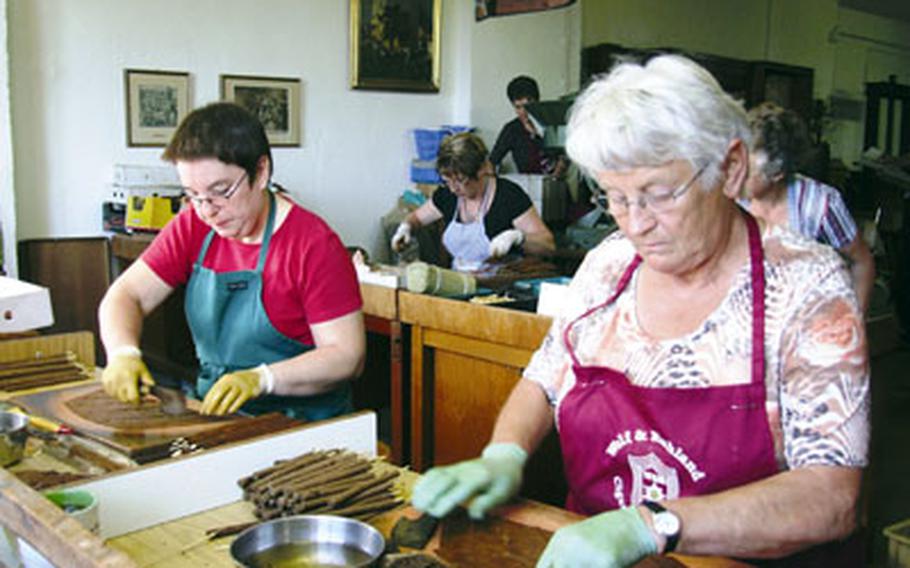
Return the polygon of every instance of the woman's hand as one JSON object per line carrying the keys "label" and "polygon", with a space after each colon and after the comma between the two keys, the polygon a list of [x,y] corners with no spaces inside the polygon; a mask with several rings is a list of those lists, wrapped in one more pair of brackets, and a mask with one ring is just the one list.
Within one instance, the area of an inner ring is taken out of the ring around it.
{"label": "woman's hand", "polygon": [[524,233],[517,229],[508,229],[495,236],[490,243],[489,252],[490,256],[494,258],[500,257],[505,255],[515,246],[522,244],[525,238]]}
{"label": "woman's hand", "polygon": [[262,375],[259,368],[244,370],[225,374],[214,384],[204,398],[200,411],[202,415],[221,415],[234,413],[245,403],[250,399],[258,397],[264,390]]}
{"label": "woman's hand", "polygon": [[411,227],[407,221],[403,221],[398,226],[391,240],[391,244],[390,245],[393,251],[399,252],[412,240]]}
{"label": "woman's hand", "polygon": [[622,568],[630,566],[650,554],[658,553],[656,541],[637,509],[633,507],[614,510],[591,517],[583,521],[562,528],[555,532],[537,564],[537,568],[555,568],[581,566],[604,568]]}
{"label": "woman's hand", "polygon": [[418,510],[427,512],[436,517],[443,517],[461,503],[473,497],[473,501],[467,509],[471,518],[480,519],[491,509],[506,502],[518,493],[521,484],[523,468],[528,455],[518,444],[508,443],[498,443],[487,446],[480,458],[462,462],[449,466],[433,468],[422,477],[415,487],[412,496],[412,505]]}
{"label": "woman's hand", "polygon": [[142,360],[141,353],[137,348],[133,347],[129,353],[121,353],[112,355],[102,374],[102,385],[107,394],[125,403],[138,404],[140,400],[140,388],[144,386],[146,390],[155,383],[147,367]]}

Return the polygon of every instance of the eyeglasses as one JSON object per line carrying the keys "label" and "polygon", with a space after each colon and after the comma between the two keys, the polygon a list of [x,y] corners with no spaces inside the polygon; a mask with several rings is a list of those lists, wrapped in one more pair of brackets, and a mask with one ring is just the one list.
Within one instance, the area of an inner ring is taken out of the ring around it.
{"label": "eyeglasses", "polygon": [[648,210],[655,213],[663,213],[669,211],[674,205],[676,200],[685,193],[705,170],[707,166],[702,166],[689,180],[673,191],[658,193],[643,193],[631,201],[619,192],[615,191],[598,192],[594,198],[597,204],[615,216],[622,216],[628,214],[630,205],[635,202],[641,211]]}
{"label": "eyeglasses", "polygon": [[445,175],[440,175],[442,180],[448,188],[457,187],[464,187],[469,180],[469,178],[461,176]]}
{"label": "eyeglasses", "polygon": [[238,179],[227,188],[222,190],[216,189],[211,191],[209,196],[205,197],[197,196],[187,189],[184,189],[184,197],[191,202],[193,206],[200,207],[206,203],[212,206],[219,207],[223,207],[239,189],[241,183],[248,176],[245,170]]}

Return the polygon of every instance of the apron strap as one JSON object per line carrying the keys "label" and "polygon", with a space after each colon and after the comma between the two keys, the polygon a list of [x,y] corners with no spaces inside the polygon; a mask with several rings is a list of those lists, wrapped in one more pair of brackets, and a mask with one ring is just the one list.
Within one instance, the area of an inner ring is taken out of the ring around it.
{"label": "apron strap", "polygon": [[618,282],[616,288],[611,296],[604,302],[589,309],[571,321],[565,328],[563,332],[563,341],[566,348],[576,366],[581,366],[576,354],[570,338],[571,329],[576,323],[594,312],[607,306],[614,302],[619,295],[624,291],[636,269],[641,264],[642,258],[637,253],[628,266]]}
{"label": "apron strap", "polygon": [[747,228],[749,244],[751,271],[752,306],[753,310],[752,325],[752,383],[756,384],[764,381],[765,371],[765,289],[764,256],[760,233],[757,222],[753,216],[743,209]]}
{"label": "apron strap", "polygon": [[272,191],[267,190],[269,201],[269,211],[261,245],[260,248],[259,257],[256,268],[256,273],[262,273],[265,263],[271,238],[273,233],[274,224],[276,216],[276,200],[275,195]]}

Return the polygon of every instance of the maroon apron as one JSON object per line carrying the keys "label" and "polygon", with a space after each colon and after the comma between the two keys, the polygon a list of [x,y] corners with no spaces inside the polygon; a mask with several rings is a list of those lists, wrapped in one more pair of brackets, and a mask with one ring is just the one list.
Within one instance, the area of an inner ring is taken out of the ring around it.
{"label": "maroon apron", "polygon": [[569,492],[566,508],[587,515],[638,504],[643,500],[671,500],[686,496],[714,493],[776,474],[778,470],[765,404],[764,311],[764,288],[763,251],[757,223],[751,216],[747,216],[753,310],[751,379],[749,383],[701,388],[647,388],[634,385],[622,372],[608,367],[586,366],[579,362],[570,338],[572,328],[578,321],[613,303],[626,287],[642,258],[637,255],[623,274],[614,293],[607,301],[588,310],[565,327],[563,339],[573,362],[576,383],[560,404],[558,422]]}
{"label": "maroon apron", "polygon": [[[765,283],[762,245],[757,223],[751,215],[746,214],[750,255],[753,316],[751,378],[748,384],[692,388],[647,388],[634,385],[622,372],[608,367],[581,365],[571,342],[571,329],[578,321],[613,303],[626,287],[642,259],[637,254],[620,279],[614,293],[605,302],[590,309],[568,324],[562,338],[572,359],[576,382],[561,402],[558,413],[558,425],[569,492],[565,508],[586,515],[639,504],[643,500],[667,500],[714,493],[772,476],[779,472],[766,407],[764,340],[765,309],[764,302]],[[832,543],[807,550],[793,557],[771,561],[775,566],[856,566],[856,541],[852,538],[846,543]]]}

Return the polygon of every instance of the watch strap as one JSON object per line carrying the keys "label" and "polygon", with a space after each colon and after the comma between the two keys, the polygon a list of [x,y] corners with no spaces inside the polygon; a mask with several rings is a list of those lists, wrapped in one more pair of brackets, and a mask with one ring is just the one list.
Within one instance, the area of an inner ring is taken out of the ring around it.
{"label": "watch strap", "polygon": [[[680,530],[672,534],[659,533],[665,537],[666,542],[663,552],[664,554],[673,552],[675,550],[680,538]],[[646,500],[644,500],[640,503],[656,515],[665,513],[676,515],[657,502]]]}

